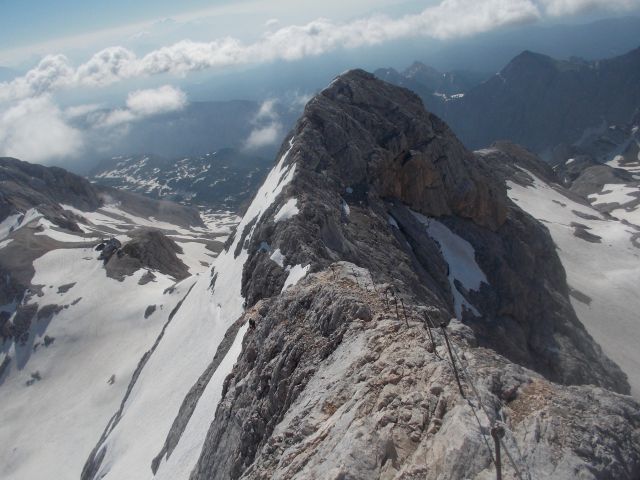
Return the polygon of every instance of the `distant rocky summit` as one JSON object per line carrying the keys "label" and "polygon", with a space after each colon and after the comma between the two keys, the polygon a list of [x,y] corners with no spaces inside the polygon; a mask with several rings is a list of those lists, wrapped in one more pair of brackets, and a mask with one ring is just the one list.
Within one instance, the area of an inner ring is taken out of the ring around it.
{"label": "distant rocky summit", "polygon": [[404,70],[400,72],[392,68],[384,68],[374,71],[375,76],[390,83],[410,89],[419,95],[429,110],[436,108],[444,101],[463,97],[465,93],[486,80],[488,75],[480,73],[467,71],[458,71],[442,72],[421,62],[415,62]]}
{"label": "distant rocky summit", "polygon": [[558,143],[572,144],[602,125],[624,125],[631,121],[640,104],[640,47],[621,56],[595,61],[587,61],[576,58],[560,60],[526,50],[514,58],[500,71],[484,82],[460,91],[464,95],[439,95],[416,83],[409,70],[402,75],[385,75],[383,71],[378,72],[381,78],[412,89],[419,93],[430,110],[444,119],[468,148],[481,148],[500,140],[508,140],[522,145],[538,153],[549,153]]}

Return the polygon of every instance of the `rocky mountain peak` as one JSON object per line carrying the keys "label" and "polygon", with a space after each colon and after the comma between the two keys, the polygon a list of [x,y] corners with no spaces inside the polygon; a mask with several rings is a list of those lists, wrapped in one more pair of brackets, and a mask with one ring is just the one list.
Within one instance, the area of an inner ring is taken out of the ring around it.
{"label": "rocky mountain peak", "polygon": [[[284,144],[279,161],[267,180],[268,192],[280,192],[269,207],[263,204],[266,192],[260,191],[253,203],[262,205],[258,216],[252,205],[235,238],[237,260],[246,253],[242,277],[242,294],[245,300],[244,321],[250,324],[239,358],[223,388],[223,395],[190,478],[318,478],[331,469],[330,478],[436,478],[441,471],[446,478],[481,478],[486,465],[442,466],[445,458],[478,458],[482,439],[471,440],[471,428],[459,415],[449,395],[457,391],[453,379],[440,377],[436,358],[445,359],[444,345],[438,353],[418,328],[427,319],[450,330],[453,340],[486,376],[480,384],[493,394],[491,412],[511,408],[509,415],[530,417],[534,395],[561,402],[560,412],[572,411],[591,387],[577,387],[582,393],[559,386],[594,384],[628,393],[625,375],[602,352],[577,319],[569,301],[565,275],[548,232],[506,197],[496,163],[507,157],[514,172],[520,164],[554,175],[520,147],[500,143],[489,151],[472,154],[462,146],[444,123],[426,111],[416,96],[357,70],[344,73],[310,102],[288,141]],[[184,403],[169,438],[178,436],[192,408]],[[425,391],[433,395],[434,414],[426,421]],[[573,454],[554,445],[549,449],[576,466]],[[566,475],[564,461],[551,468],[559,478]],[[527,469],[540,473],[543,467],[529,457]],[[444,396],[442,383],[451,389]]]}
{"label": "rocky mountain peak", "polygon": [[[374,278],[438,308],[443,321],[456,316],[471,325],[482,342],[515,360],[562,382],[581,383],[595,378],[625,392],[628,388],[623,373],[605,357],[580,324],[569,302],[565,274],[547,231],[508,200],[503,182],[483,156],[468,152],[439,118],[427,112],[416,94],[376,79],[362,70],[347,71],[307,104],[304,114],[282,149],[278,168],[290,181],[269,208],[238,231],[237,256],[243,246],[249,255],[243,269],[242,292],[248,307],[285,289],[292,271],[320,271],[337,261],[347,261],[369,270]],[[442,257],[442,238],[428,234],[430,223],[444,224],[451,233],[463,239],[477,252],[474,259],[487,279],[475,294],[452,281],[451,268]],[[563,344],[563,349],[547,348],[551,344]],[[584,362],[574,360],[573,355],[583,358]]]}
{"label": "rocky mountain peak", "polygon": [[[504,196],[445,124],[437,117],[427,112],[418,96],[408,91],[377,80],[374,76],[361,70],[353,70],[342,75],[308,104],[296,130],[296,135],[302,143],[311,145],[321,142],[328,155],[313,161],[336,183],[359,192],[364,199],[367,195],[398,199],[420,213],[436,216],[453,214],[472,219],[476,224],[496,229],[504,222],[506,213]],[[305,154],[305,163],[309,162],[309,156]]]}
{"label": "rocky mountain peak", "polygon": [[[570,301],[566,276],[548,229],[507,198],[499,164],[525,182],[520,165],[533,166],[536,161],[518,147],[504,144],[474,154],[465,149],[442,121],[425,110],[416,95],[355,69],[340,76],[309,102],[301,119],[284,143],[274,166],[209,274],[199,277],[171,313],[162,333],[132,379],[126,397],[86,461],[82,479],[120,478],[133,471],[153,473],[155,479],[316,478],[493,478],[493,454],[484,437],[495,424],[507,426],[509,449],[520,454],[507,476],[517,471],[530,472],[532,478],[566,478],[588,472],[600,478],[636,478],[640,462],[637,431],[640,407],[632,399],[616,394],[630,392],[624,373],[606,357],[578,319]],[[173,394],[158,399],[158,381]],[[601,439],[592,435],[596,418]]]}

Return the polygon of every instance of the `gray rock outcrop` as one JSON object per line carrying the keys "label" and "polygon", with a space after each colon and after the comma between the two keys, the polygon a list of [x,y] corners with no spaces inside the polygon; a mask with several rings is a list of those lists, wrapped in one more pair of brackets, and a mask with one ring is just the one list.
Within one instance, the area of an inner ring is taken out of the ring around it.
{"label": "gray rock outcrop", "polygon": [[[178,258],[177,254],[182,253],[182,249],[171,239],[158,230],[147,228],[141,228],[129,233],[131,239],[120,247],[116,248],[117,252],[111,252],[105,260],[105,266],[108,276],[121,280],[125,275],[130,275],[142,268],[158,271],[171,276],[177,280],[182,280],[190,275],[187,266]],[[111,245],[107,242],[105,250]]]}

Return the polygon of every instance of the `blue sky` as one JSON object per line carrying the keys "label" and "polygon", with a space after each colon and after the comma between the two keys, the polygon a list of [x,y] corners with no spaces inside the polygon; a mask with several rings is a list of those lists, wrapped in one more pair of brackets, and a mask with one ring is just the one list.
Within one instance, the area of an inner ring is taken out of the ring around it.
{"label": "blue sky", "polygon": [[93,0],[0,0],[0,44],[18,46],[23,44],[36,43],[46,39],[56,38],[84,33],[88,31],[113,27],[144,21],[159,17],[168,17],[188,11],[228,3],[228,0],[170,0],[133,1],[121,0],[98,1]]}

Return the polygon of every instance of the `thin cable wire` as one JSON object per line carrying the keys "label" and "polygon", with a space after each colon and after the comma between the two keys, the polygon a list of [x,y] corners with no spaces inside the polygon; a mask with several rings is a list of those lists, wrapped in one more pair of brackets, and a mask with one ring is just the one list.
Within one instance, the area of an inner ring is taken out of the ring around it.
{"label": "thin cable wire", "polygon": [[[475,407],[470,398],[466,397],[466,400],[470,407],[475,418],[489,454],[491,460],[494,465],[497,464],[493,454],[493,450],[484,431],[484,428],[477,414]],[[485,410],[477,391],[466,369],[460,359],[455,349],[455,343],[451,341],[452,350],[454,358],[456,359],[476,396],[478,399],[478,404],[485,414],[486,415],[490,425],[491,423],[490,418]]]}
{"label": "thin cable wire", "polygon": [[[486,416],[489,422],[491,423],[491,418],[488,413],[482,402],[482,400],[471,376],[458,355],[455,342],[452,341],[452,350],[456,359],[460,365],[464,375],[466,376],[471,387],[478,400],[479,404]],[[511,454],[504,441],[500,440],[500,442],[515,472],[519,479],[523,480],[523,478],[512,455]],[[511,435],[514,444],[519,454],[521,460],[521,464],[525,466],[528,480],[531,480],[531,475],[523,459],[523,456],[519,448],[513,432],[504,425],[504,422],[501,422],[505,428]]]}

